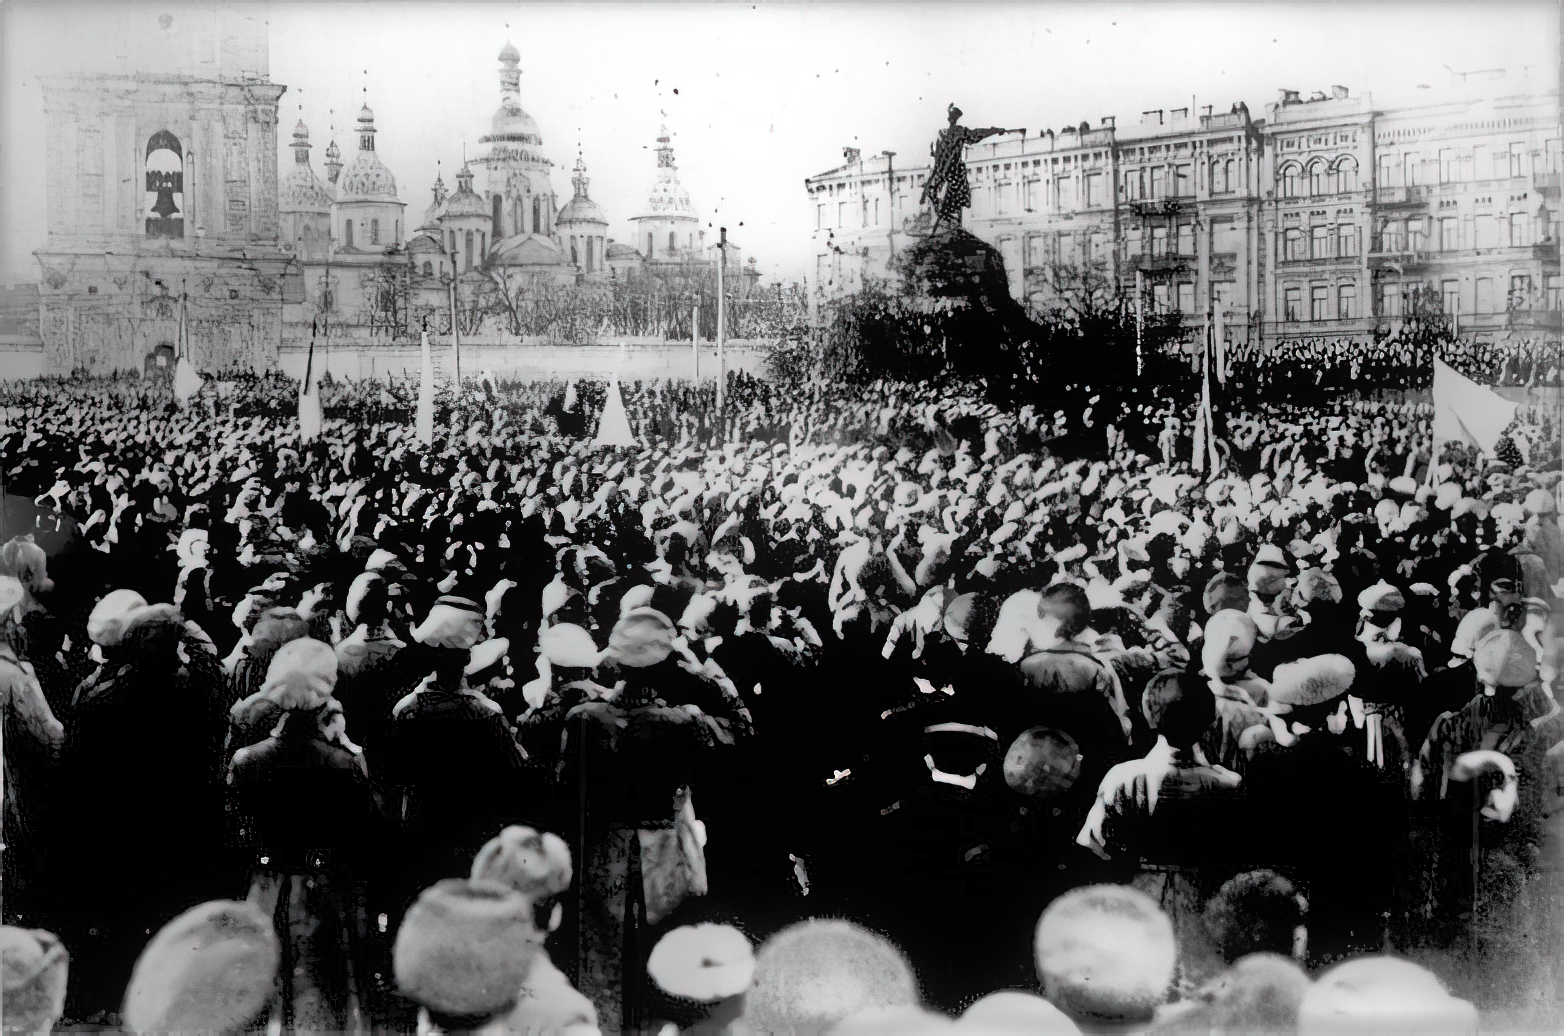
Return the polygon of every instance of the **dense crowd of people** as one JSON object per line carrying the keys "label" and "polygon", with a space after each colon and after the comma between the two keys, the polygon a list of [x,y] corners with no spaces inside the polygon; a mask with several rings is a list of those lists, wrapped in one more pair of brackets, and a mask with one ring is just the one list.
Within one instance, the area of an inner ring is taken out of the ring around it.
{"label": "dense crowd of people", "polygon": [[1258,392],[1292,391],[1314,398],[1335,398],[1343,393],[1408,392],[1427,391],[1432,385],[1433,360],[1436,356],[1464,375],[1485,384],[1503,387],[1558,390],[1564,386],[1564,350],[1557,340],[1538,337],[1494,339],[1458,338],[1436,334],[1401,334],[1370,343],[1316,338],[1288,339],[1264,349],[1236,348],[1232,356],[1234,374]]}
{"label": "dense crowd of people", "polygon": [[[1164,399],[1144,404],[1158,439],[1141,443],[1091,414],[1004,412],[961,385],[782,386],[735,376],[719,414],[711,388],[658,382],[620,387],[638,448],[593,445],[604,385],[503,382],[486,374],[442,395],[433,443],[413,434],[413,388],[370,381],[327,386],[323,433],[307,441],[293,415],[298,384],[276,377],[228,378],[181,405],[147,382],[70,379],[4,385],[0,665],[6,691],[6,1013],[11,1014],[13,950],[43,1011],[150,1031],[247,1027],[267,1018],[300,1030],[687,1031],[987,1032],[1242,1026],[1324,1031],[1368,988],[1403,1002],[1418,1031],[1463,1031],[1475,1009],[1530,1010],[1557,979],[1564,774],[1555,611],[1564,582],[1559,431],[1546,409],[1522,406],[1497,459],[1454,444],[1430,450],[1430,407],[1405,402],[1266,403],[1222,416],[1216,473],[1194,469],[1191,413]],[[1107,444],[1095,461],[1060,453],[1084,433]]]}

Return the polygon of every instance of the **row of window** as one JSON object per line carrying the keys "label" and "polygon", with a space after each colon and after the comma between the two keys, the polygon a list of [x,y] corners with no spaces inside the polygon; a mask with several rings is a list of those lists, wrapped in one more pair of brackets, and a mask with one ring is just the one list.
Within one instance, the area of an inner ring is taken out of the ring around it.
{"label": "row of window", "polygon": [[1521,142],[1500,145],[1481,155],[1473,148],[1443,148],[1434,153],[1385,153],[1380,155],[1378,183],[1380,187],[1401,187],[1495,179],[1523,178],[1527,175],[1558,171],[1560,140],[1547,141],[1545,151]]}
{"label": "row of window", "polygon": [[[1564,280],[1558,275],[1547,275],[1545,296],[1540,298],[1535,295],[1533,278],[1526,274],[1514,274],[1509,277],[1508,292],[1501,298],[1494,277],[1476,277],[1472,297],[1475,307],[1470,309],[1462,303],[1463,294],[1458,279],[1447,279],[1441,282],[1440,292],[1444,313],[1451,314],[1470,312],[1485,314],[1505,312],[1511,309],[1530,309],[1542,304],[1553,311],[1564,307]],[[1405,312],[1405,299],[1416,286],[1387,283],[1379,288],[1381,313],[1386,316],[1402,316]]]}
{"label": "row of window", "polygon": [[[1545,300],[1537,300],[1533,294],[1533,281],[1529,275],[1519,274],[1509,277],[1509,291],[1501,300],[1492,277],[1476,277],[1473,294],[1474,310],[1463,307],[1459,280],[1448,279],[1441,282],[1440,293],[1444,313],[1458,315],[1463,312],[1482,314],[1501,313],[1513,308],[1529,308],[1539,301],[1546,301],[1547,308],[1557,310],[1564,304],[1564,283],[1558,275],[1549,275]],[[1360,317],[1357,287],[1349,284],[1336,287],[1333,293],[1329,286],[1312,286],[1308,288],[1307,313],[1305,317],[1304,287],[1300,286],[1285,287],[1284,292],[1282,319],[1288,322],[1350,320]],[[1415,286],[1386,283],[1379,288],[1380,313],[1386,317],[1405,316],[1405,300]]]}
{"label": "row of window", "polygon": [[1343,193],[1356,190],[1358,185],[1358,168],[1356,160],[1349,156],[1343,156],[1331,162],[1319,157],[1312,161],[1307,168],[1295,162],[1286,163],[1278,171],[1278,178],[1281,184],[1282,197],[1316,196]]}
{"label": "row of window", "polygon": [[[1331,312],[1331,292],[1328,286],[1315,286],[1310,289],[1308,320],[1313,321],[1323,321],[1333,319]],[[1342,285],[1337,288],[1335,299],[1336,303],[1334,319],[1343,320],[1356,319],[1359,315],[1356,285]],[[1289,287],[1284,290],[1283,320],[1297,322],[1304,320],[1302,291],[1301,287]]]}
{"label": "row of window", "polygon": [[[1506,247],[1525,247],[1537,243],[1539,233],[1544,240],[1552,240],[1555,236],[1552,222],[1543,223],[1527,213],[1479,215],[1472,218],[1469,245],[1464,241],[1459,217],[1447,217],[1438,220],[1437,246],[1440,251],[1455,251],[1467,247],[1475,249]],[[1398,220],[1389,222],[1380,236],[1378,250],[1386,252],[1421,251],[1429,248],[1424,220],[1416,219],[1410,221]]]}
{"label": "row of window", "polygon": [[1307,237],[1302,229],[1291,229],[1284,232],[1281,258],[1285,261],[1353,257],[1359,255],[1359,231],[1355,225],[1342,224],[1334,226],[1325,225],[1310,227]]}
{"label": "row of window", "polygon": [[[355,232],[355,221],[349,218],[343,221],[343,245],[347,248],[355,247],[356,233],[362,234],[367,230],[367,245],[376,246],[381,244],[381,234],[380,219],[372,218],[367,221],[359,220]],[[392,244],[400,240],[400,220],[395,220],[393,228],[394,234]]]}

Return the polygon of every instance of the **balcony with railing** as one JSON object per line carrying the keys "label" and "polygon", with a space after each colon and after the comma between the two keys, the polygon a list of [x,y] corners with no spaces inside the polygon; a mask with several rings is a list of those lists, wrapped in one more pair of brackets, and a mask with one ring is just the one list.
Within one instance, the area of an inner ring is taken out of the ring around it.
{"label": "balcony with railing", "polygon": [[1411,186],[1379,186],[1374,193],[1374,203],[1380,206],[1419,206],[1426,205],[1432,193],[1432,188],[1426,185],[1415,185]]}
{"label": "balcony with railing", "polygon": [[1143,218],[1165,217],[1193,213],[1195,209],[1195,196],[1191,194],[1165,198],[1132,200],[1127,203],[1129,209],[1135,216]]}
{"label": "balcony with railing", "polygon": [[1152,254],[1139,253],[1128,256],[1125,263],[1126,269],[1132,273],[1137,270],[1146,273],[1152,273],[1193,270],[1198,264],[1198,256],[1193,254],[1165,251]]}

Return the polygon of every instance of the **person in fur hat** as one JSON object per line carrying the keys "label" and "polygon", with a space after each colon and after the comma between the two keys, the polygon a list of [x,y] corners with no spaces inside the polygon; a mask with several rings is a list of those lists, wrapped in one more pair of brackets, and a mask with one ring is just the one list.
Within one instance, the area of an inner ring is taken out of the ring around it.
{"label": "person in fur hat", "polygon": [[899,949],[883,938],[848,920],[810,919],[788,926],[770,937],[755,954],[754,975],[744,999],[744,1024],[755,1033],[824,1032],[844,1019],[870,1008],[916,1007],[919,1001],[916,976]]}
{"label": "person in fur hat", "polygon": [[0,995],[0,1014],[7,1032],[50,1033],[63,1014],[70,960],[67,950],[54,935],[46,931],[0,926],[0,975],[3,979],[3,991]]}
{"label": "person in fur hat", "polygon": [[381,840],[377,822],[379,812],[360,751],[347,739],[341,707],[331,695],[337,676],[335,655],[328,645],[305,637],[284,646],[274,655],[258,700],[246,700],[235,709],[263,710],[277,718],[270,738],[238,751],[230,762],[228,780],[240,843],[251,848],[254,858],[249,899],[275,920],[294,966],[281,974],[277,1010],[285,1026],[321,1030],[344,1030],[355,1009],[355,991],[373,989],[373,980],[356,967],[362,894],[357,855]]}
{"label": "person in fur hat", "polygon": [[420,673],[428,670],[418,688],[395,705],[382,759],[387,781],[401,793],[403,826],[434,854],[428,865],[443,867],[446,854],[464,858],[479,849],[492,825],[521,820],[538,804],[525,802],[519,793],[523,758],[509,722],[492,700],[467,684],[466,672],[472,649],[484,636],[484,608],[469,599],[442,596],[411,635],[422,649],[416,656]]}
{"label": "person in fur hat", "polygon": [[1115,885],[1098,885],[1076,889],[1056,899],[1039,918],[1034,941],[1034,954],[1045,997],[1085,1032],[1133,1031],[1149,1027],[1158,1005],[1165,1002],[1174,981],[1177,949],[1173,925],[1154,900],[1139,890]]}
{"label": "person in fur hat", "polygon": [[[1380,782],[1377,771],[1354,753],[1362,735],[1353,731],[1348,698],[1360,678],[1352,661],[1343,655],[1324,655],[1278,666],[1273,678],[1269,724],[1245,738],[1252,752],[1245,774],[1254,820],[1249,836],[1257,859],[1287,860],[1298,865],[1298,876],[1311,890],[1310,952],[1312,961],[1377,945],[1391,893],[1390,845],[1395,844],[1398,811],[1389,805],[1401,796],[1400,785]],[[1354,861],[1349,869],[1338,865],[1346,857]]]}
{"label": "person in fur hat", "polygon": [[271,919],[252,903],[213,900],[190,908],[163,925],[141,951],[123,996],[124,1028],[133,1034],[199,1031],[244,1031],[263,1021],[274,993],[281,953]]}
{"label": "person in fur hat", "polygon": [[4,730],[13,732],[4,749],[4,823],[12,847],[3,857],[9,910],[16,912],[34,903],[30,886],[44,857],[37,849],[36,833],[47,824],[49,776],[59,758],[64,741],[64,727],[51,710],[32,665],[18,656],[17,645],[21,638],[21,614],[27,593],[16,578],[0,575],[0,691],[3,695]]}
{"label": "person in fur hat", "polygon": [[446,878],[422,892],[397,930],[393,969],[400,994],[420,1006],[419,1031],[451,1034],[505,1031],[503,1019],[516,1007],[530,969],[541,950],[542,937],[533,924],[531,900],[510,887],[491,881]]}
{"label": "person in fur hat", "polygon": [[1419,689],[1418,694],[1404,706],[1403,715],[1404,732],[1410,745],[1422,746],[1435,720],[1444,713],[1457,712],[1481,692],[1473,659],[1477,643],[1500,626],[1498,618],[1490,609],[1479,609],[1469,612],[1461,618],[1450,646],[1450,660],[1448,665],[1431,674]]}
{"label": "person in fur hat", "polygon": [[352,739],[362,747],[373,772],[377,771],[377,757],[391,722],[392,709],[417,680],[411,680],[399,660],[408,643],[392,618],[389,584],[379,573],[365,571],[354,577],[347,591],[344,612],[349,632],[335,644],[339,676],[333,695],[342,703]]}
{"label": "person in fur hat", "polygon": [[[115,1010],[135,953],[147,931],[183,907],[221,890],[223,881],[222,739],[226,724],[222,672],[213,652],[189,649],[187,625],[173,605],[151,605],[126,616],[119,645],[106,652],[101,675],[78,696],[65,741],[56,803],[73,822],[58,829],[54,840],[60,851],[59,879],[73,888],[69,926],[61,926],[80,966],[73,970],[70,1016],[80,1019]],[[123,896],[123,886],[93,877],[100,864],[93,858],[106,842],[124,850],[122,877],[139,890],[135,897]]]}
{"label": "person in fur hat", "polygon": [[[556,835],[521,826],[509,826],[484,846],[472,863],[471,880],[502,883],[527,897],[532,905],[534,927],[542,934],[558,929],[561,913],[559,898],[569,887],[573,876],[569,850],[563,840]],[[507,1027],[518,1032],[554,1030],[572,1036],[597,1036],[597,1010],[587,998],[573,988],[552,961],[546,948],[539,949],[528,969],[517,1004],[506,1020]]]}

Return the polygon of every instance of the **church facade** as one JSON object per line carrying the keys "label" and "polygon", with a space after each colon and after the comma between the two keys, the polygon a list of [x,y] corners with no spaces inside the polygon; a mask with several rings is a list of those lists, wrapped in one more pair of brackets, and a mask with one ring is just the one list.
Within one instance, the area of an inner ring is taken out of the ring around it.
{"label": "church facade", "polygon": [[568,195],[558,195],[541,130],[520,104],[520,53],[508,42],[499,55],[499,100],[476,156],[456,173],[454,191],[439,174],[421,216],[405,202],[396,175],[379,159],[374,111],[363,105],[346,159],[336,140],[328,140],[318,174],[311,132],[301,119],[279,149],[277,107],[287,87],[270,82],[265,20],[221,11],[207,17],[164,16],[117,29],[123,37],[155,41],[157,59],[138,68],[47,76],[42,83],[47,129],[47,241],[34,253],[39,266],[39,323],[46,372],[170,369],[181,347],[201,370],[275,367],[280,350],[320,335],[374,341],[449,329],[452,310],[465,334],[483,323],[478,300],[556,286],[689,276],[716,262],[699,214],[679,179],[668,131],[658,136],[657,163],[647,197],[632,218],[632,241],[614,241],[607,212],[591,195],[584,156],[575,158]]}
{"label": "church facade", "polygon": [[219,12],[217,26],[149,15],[143,27],[171,55],[194,55],[199,67],[170,60],[162,71],[108,72],[43,77],[41,84],[46,121],[47,239],[34,254],[39,266],[39,327],[46,373],[170,367],[180,342],[181,317],[191,358],[204,369],[273,365],[283,338],[284,307],[303,293],[291,254],[284,249],[279,227],[276,129],[278,101],[285,89],[267,78],[265,24],[239,14]]}

